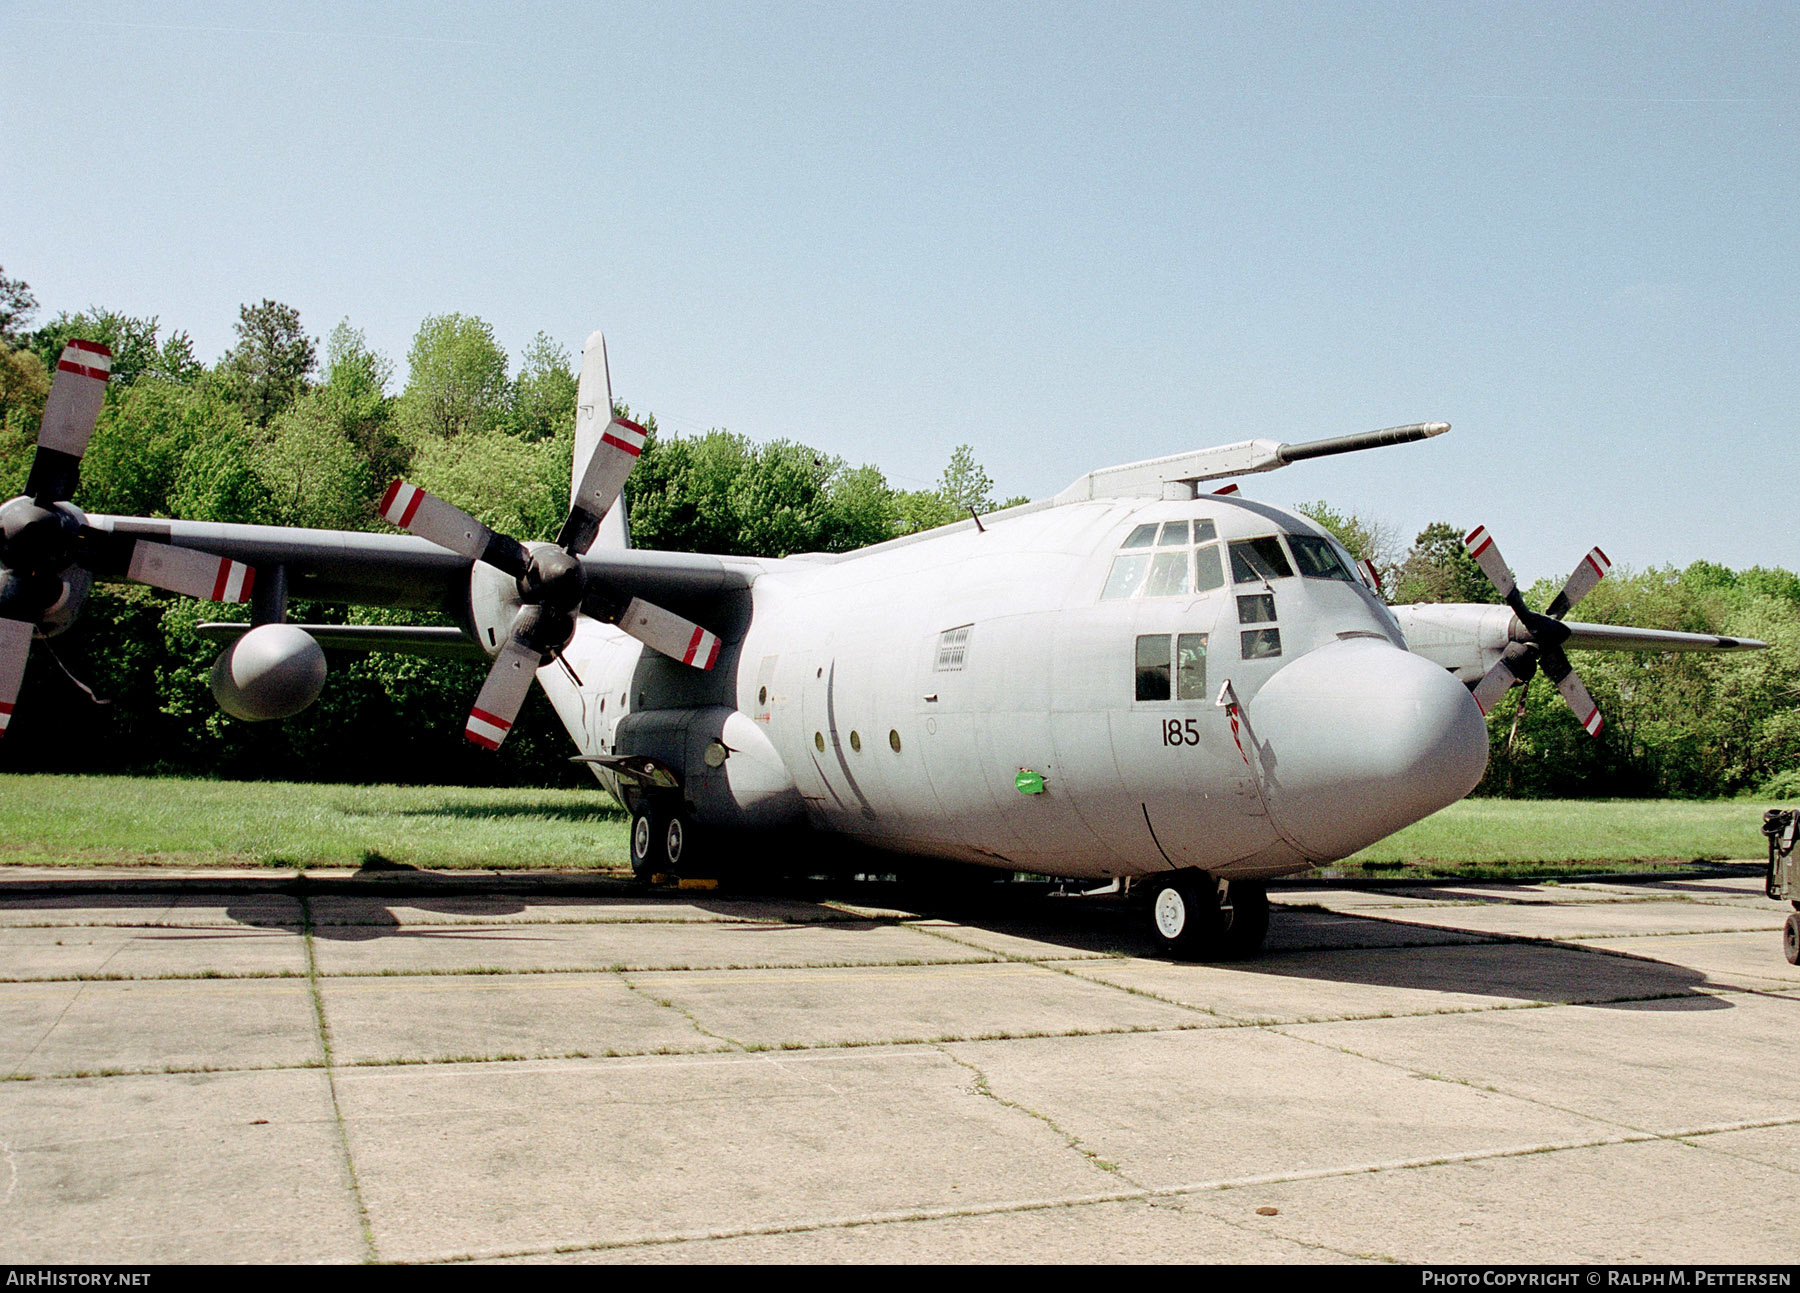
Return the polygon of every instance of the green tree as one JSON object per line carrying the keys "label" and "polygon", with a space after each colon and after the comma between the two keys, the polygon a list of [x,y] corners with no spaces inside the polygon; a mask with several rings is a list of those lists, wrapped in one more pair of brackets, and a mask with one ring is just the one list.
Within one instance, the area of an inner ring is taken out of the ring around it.
{"label": "green tree", "polygon": [[428,317],[421,325],[408,355],[409,377],[397,411],[402,432],[415,444],[486,432],[500,427],[508,414],[511,391],[506,353],[496,343],[491,326],[478,318],[453,313]]}
{"label": "green tree", "polygon": [[386,392],[394,370],[391,361],[368,346],[364,334],[343,320],[333,329],[326,342],[326,381],[315,389],[323,415],[332,420],[360,457],[371,494],[366,522],[373,519],[373,503],[389,481],[404,474],[411,453],[399,433],[395,419],[395,401]]}
{"label": "green tree", "polygon": [[239,320],[235,327],[238,342],[222,356],[218,369],[230,392],[239,401],[252,425],[263,427],[301,396],[317,363],[317,343],[305,334],[297,309],[266,298],[258,304],[241,306]]}
{"label": "green tree", "polygon": [[0,343],[0,499],[13,497],[22,491],[35,450],[35,441],[51,381],[40,359],[29,349],[15,349]]}
{"label": "green tree", "polygon": [[[190,502],[202,495],[217,496],[217,490],[194,485],[184,493],[177,488],[190,456],[217,436],[244,440],[248,435],[240,408],[213,385],[184,386],[161,376],[140,377],[104,405],[83,466],[79,501],[89,510],[126,515],[172,515],[178,493]],[[215,445],[203,455],[209,471],[218,467],[226,451]]]}
{"label": "green tree", "polygon": [[1383,576],[1389,590],[1389,600],[1395,604],[1422,602],[1474,603],[1495,603],[1502,599],[1462,544],[1463,531],[1445,522],[1434,522],[1419,533],[1391,580]]}
{"label": "green tree", "polygon": [[185,384],[197,379],[201,369],[194,359],[191,339],[182,331],[159,343],[160,323],[155,316],[145,319],[93,308],[77,314],[63,313],[30,335],[29,344],[47,370],[53,372],[66,342],[74,337],[106,344],[112,354],[108,399],[114,399],[140,377],[149,376]]}
{"label": "green tree", "polygon": [[520,369],[512,384],[507,428],[512,435],[527,441],[549,440],[574,424],[578,384],[569,353],[541,330],[524,350]]}
{"label": "green tree", "polygon": [[995,510],[995,503],[992,495],[993,481],[982,467],[975,461],[972,446],[963,443],[954,448],[948,463],[938,482],[937,493],[960,515],[972,511],[982,513]]}
{"label": "green tree", "polygon": [[25,326],[38,307],[38,303],[25,280],[7,277],[0,266],[0,343],[10,347],[18,346],[25,338]]}
{"label": "green tree", "polygon": [[278,524],[333,529],[362,529],[372,523],[374,486],[367,463],[345,430],[330,397],[322,390],[312,390],[275,417],[263,433],[255,455],[255,471],[269,499],[270,519]]}

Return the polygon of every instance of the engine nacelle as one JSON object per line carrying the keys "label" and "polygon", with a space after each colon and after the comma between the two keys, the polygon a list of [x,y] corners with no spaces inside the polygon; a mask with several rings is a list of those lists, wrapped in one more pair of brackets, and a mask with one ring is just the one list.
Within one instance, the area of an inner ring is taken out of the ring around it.
{"label": "engine nacelle", "polygon": [[296,626],[285,624],[265,624],[251,629],[221,652],[211,670],[211,687],[217,703],[226,713],[246,721],[261,721],[291,717],[311,705],[319,697],[328,671],[323,651],[315,639]]}

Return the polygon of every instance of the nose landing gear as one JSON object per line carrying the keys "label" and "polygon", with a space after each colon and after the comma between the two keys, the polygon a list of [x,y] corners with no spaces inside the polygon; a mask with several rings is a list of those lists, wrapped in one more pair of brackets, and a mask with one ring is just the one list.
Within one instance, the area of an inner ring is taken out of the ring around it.
{"label": "nose landing gear", "polygon": [[1269,910],[1266,887],[1251,882],[1225,880],[1198,869],[1186,869],[1155,878],[1149,887],[1148,915],[1152,938],[1163,951],[1179,958],[1193,960],[1237,960],[1255,955],[1260,949],[1267,931]]}

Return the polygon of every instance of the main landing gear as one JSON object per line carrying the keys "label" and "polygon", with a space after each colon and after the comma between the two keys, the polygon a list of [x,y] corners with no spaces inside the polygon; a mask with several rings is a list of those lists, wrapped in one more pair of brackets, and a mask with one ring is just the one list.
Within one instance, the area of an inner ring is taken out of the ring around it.
{"label": "main landing gear", "polygon": [[1152,938],[1163,951],[1186,960],[1233,960],[1251,957],[1259,951],[1267,931],[1270,910],[1265,886],[1251,882],[1224,880],[1198,869],[1185,869],[1150,880],[1147,907]]}
{"label": "main landing gear", "polygon": [[640,799],[633,810],[630,837],[630,862],[635,877],[647,881],[657,874],[677,874],[684,864],[692,862],[694,826],[690,816],[680,802],[646,798]]}

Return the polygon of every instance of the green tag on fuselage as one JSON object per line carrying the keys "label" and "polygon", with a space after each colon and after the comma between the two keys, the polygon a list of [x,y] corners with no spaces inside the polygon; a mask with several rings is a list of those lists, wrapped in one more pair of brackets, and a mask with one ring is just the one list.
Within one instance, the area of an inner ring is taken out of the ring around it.
{"label": "green tag on fuselage", "polygon": [[1016,776],[1015,785],[1018,791],[1024,795],[1034,795],[1044,793],[1045,787],[1044,777],[1041,773],[1028,769],[1021,769]]}

